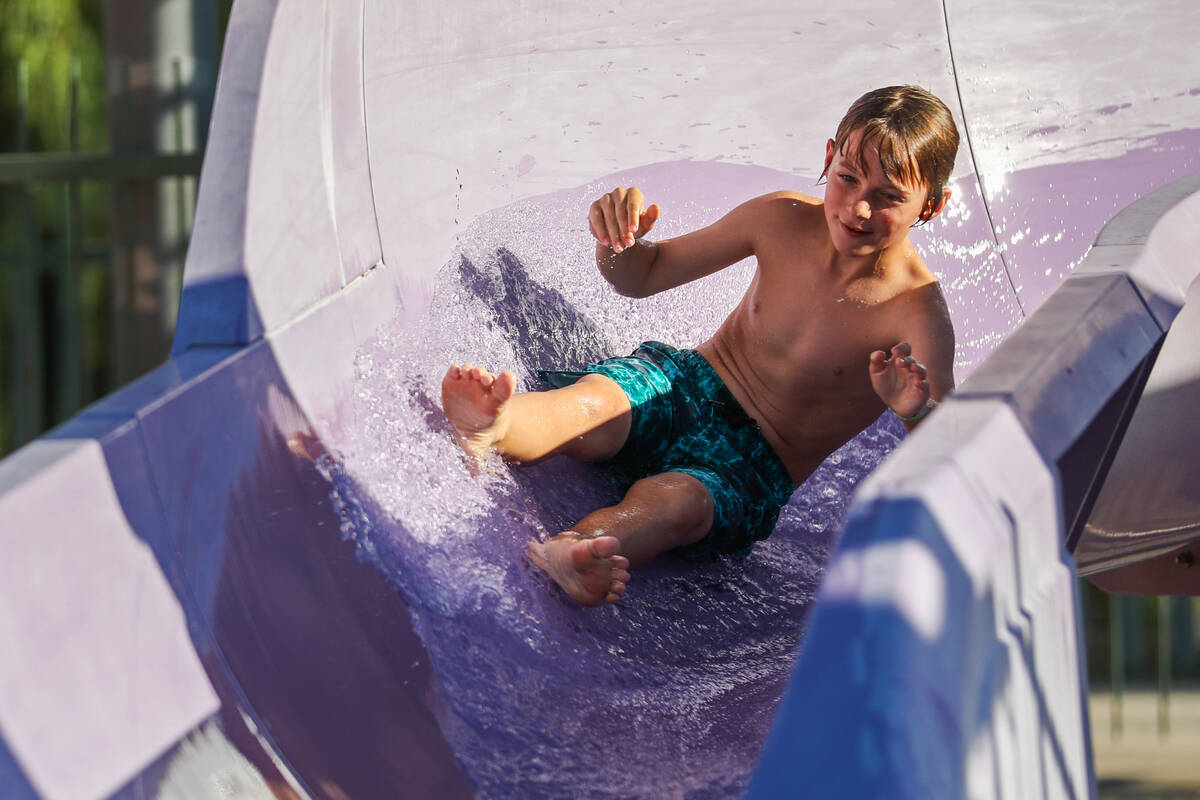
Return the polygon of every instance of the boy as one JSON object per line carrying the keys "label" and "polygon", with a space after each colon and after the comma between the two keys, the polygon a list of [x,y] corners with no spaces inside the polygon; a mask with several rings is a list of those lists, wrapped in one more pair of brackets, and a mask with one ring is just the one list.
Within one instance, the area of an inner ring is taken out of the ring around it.
{"label": "boy", "polygon": [[543,373],[551,391],[514,394],[516,376],[508,370],[496,376],[474,365],[451,366],[443,381],[443,406],[468,454],[480,459],[493,449],[512,462],[529,463],[560,454],[592,461],[614,460],[638,467],[641,475],[618,505],[589,513],[570,530],[529,546],[530,559],[583,606],[617,602],[629,579],[628,570],[671,548],[696,559],[745,550],[771,532],[784,503],[826,457],[890,408],[911,430],[952,387],[953,330],[939,285],[906,238],[909,228],[941,213],[951,193],[947,186],[959,141],[950,111],[936,97],[917,87],[876,89],[854,103],[826,147],[824,201],[788,190],[749,200],[704,230],[656,243],[644,239],[660,215],[637,188],[617,189],[593,203],[588,214],[600,272],[620,294],[642,298],[700,278],[754,255],[759,264],[745,297],[712,338],[692,351],[647,341],[630,358],[608,359],[580,373]]}

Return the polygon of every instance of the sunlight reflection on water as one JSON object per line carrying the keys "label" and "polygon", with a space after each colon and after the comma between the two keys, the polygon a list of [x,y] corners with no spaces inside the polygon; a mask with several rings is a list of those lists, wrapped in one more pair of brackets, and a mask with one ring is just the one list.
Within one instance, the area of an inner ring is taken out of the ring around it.
{"label": "sunlight reflection on water", "polygon": [[638,301],[617,297],[595,272],[585,229],[538,230],[529,220],[574,218],[587,204],[595,186],[498,210],[477,222],[461,243],[461,253],[440,272],[428,312],[402,318],[359,350],[354,425],[345,454],[322,459],[346,537],[404,594],[435,665],[443,697],[442,726],[462,765],[486,797],[725,797],[744,790],[789,673],[810,602],[856,483],[897,445],[903,427],[885,418],[838,452],[793,496],[772,536],[747,555],[699,565],[669,556],[637,571],[620,605],[598,609],[579,609],[523,558],[525,541],[562,531],[590,510],[617,501],[623,488],[609,469],[562,459],[516,469],[495,460],[483,476],[470,476],[440,408],[438,386],[447,364],[467,362],[516,371],[523,387],[535,388],[534,368],[573,368],[605,355],[629,353],[643,339],[657,338],[683,346],[696,345],[713,331],[744,292],[752,267],[740,266],[661,297]]}

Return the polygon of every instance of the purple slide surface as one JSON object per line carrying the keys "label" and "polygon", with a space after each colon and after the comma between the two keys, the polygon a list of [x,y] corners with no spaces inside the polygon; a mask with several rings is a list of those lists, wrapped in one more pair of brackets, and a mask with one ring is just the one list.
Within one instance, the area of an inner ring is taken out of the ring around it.
{"label": "purple slide surface", "polygon": [[[714,4],[393,3],[382,0],[237,0],[229,24],[171,361],[0,463],[0,798],[186,797],[202,790],[251,797],[774,797],[803,786],[814,796],[1068,796],[1092,794],[1071,551],[1096,570],[1195,539],[1196,502],[1181,488],[1170,524],[1135,513],[1155,424],[1129,422],[1137,453],[1116,457],[1110,491],[1085,444],[1129,423],[1110,399],[1156,390],[1156,419],[1185,401],[1198,375],[1188,348],[1162,343],[1198,270],[1176,256],[1199,245],[1200,17],[1183,3],[1101,1],[1066,12],[1045,2],[786,3]],[[579,609],[523,559],[525,541],[551,535],[620,495],[619,475],[563,460],[470,475],[440,410],[438,382],[450,362],[514,370],[529,389],[539,368],[571,369],[653,339],[691,347],[707,338],[746,290],[751,262],[645,301],[618,297],[595,272],[585,214],[591,200],[616,185],[637,185],[664,210],[655,234],[668,237],[707,224],[743,200],[784,187],[819,195],[823,148],[845,108],[864,91],[897,82],[925,85],[951,106],[963,136],[947,212],[911,237],[944,286],[956,329],[958,394],[911,440],[886,416],[835,454],[791,499],[774,534],[747,556],[698,565],[667,556],[638,572],[619,606]],[[1195,477],[1194,449],[1171,464]]]}

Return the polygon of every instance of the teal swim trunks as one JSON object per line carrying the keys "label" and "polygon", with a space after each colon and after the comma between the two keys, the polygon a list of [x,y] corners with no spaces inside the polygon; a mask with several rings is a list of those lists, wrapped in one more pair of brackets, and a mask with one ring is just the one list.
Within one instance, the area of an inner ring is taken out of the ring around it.
{"label": "teal swim trunks", "polygon": [[632,407],[631,431],[625,445],[610,462],[640,478],[671,471],[695,476],[709,491],[714,501],[714,526],[703,540],[675,551],[680,555],[697,560],[716,558],[720,554],[749,552],[754,542],[770,536],[783,506],[789,501],[794,487],[786,468],[764,438],[757,423],[747,415],[706,359],[697,350],[679,350],[658,342],[644,342],[630,357],[609,359],[587,366],[584,371],[538,371],[539,377],[554,389],[569,385],[588,373],[602,374],[618,383],[628,396]]}

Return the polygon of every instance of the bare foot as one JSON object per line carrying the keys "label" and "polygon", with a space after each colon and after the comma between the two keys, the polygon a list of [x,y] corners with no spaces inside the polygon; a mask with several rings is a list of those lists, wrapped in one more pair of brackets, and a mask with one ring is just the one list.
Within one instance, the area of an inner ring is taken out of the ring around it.
{"label": "bare foot", "polygon": [[494,444],[502,438],[507,426],[505,406],[515,389],[516,381],[514,372],[504,371],[497,377],[480,367],[467,364],[451,366],[444,377],[442,384],[442,397],[443,409],[458,432],[460,444],[478,463],[485,458]]}
{"label": "bare foot", "polygon": [[573,531],[566,531],[544,542],[530,541],[527,546],[530,560],[547,574],[574,600],[582,605],[593,606],[616,602],[624,592],[630,579],[628,559],[617,554],[620,547],[620,541],[613,536],[584,537]]}

